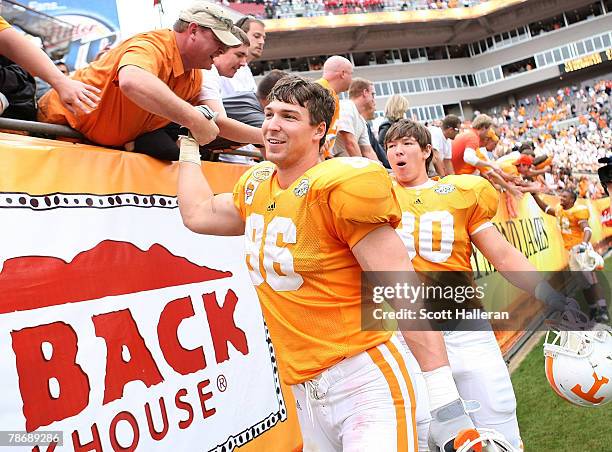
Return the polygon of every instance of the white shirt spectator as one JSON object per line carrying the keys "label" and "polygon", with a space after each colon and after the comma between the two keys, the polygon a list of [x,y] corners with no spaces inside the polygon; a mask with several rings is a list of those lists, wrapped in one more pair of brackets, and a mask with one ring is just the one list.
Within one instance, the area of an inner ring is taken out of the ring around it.
{"label": "white shirt spectator", "polygon": [[[359,145],[370,145],[367,129],[366,121],[360,114],[355,104],[350,100],[342,100],[340,103],[340,114],[337,123],[337,128],[338,132],[342,131],[350,133],[354,135]],[[344,157],[349,156],[341,136],[338,136],[332,151],[333,155],[337,157],[344,156]]]}
{"label": "white shirt spectator", "polygon": [[249,66],[246,65],[237,70],[236,74],[232,78],[220,77],[221,97],[227,97],[242,92],[257,92],[257,86],[256,82]]}
{"label": "white shirt spectator", "polygon": [[221,101],[222,98],[221,93],[221,79],[224,78],[219,75],[217,68],[213,65],[210,70],[202,70],[202,84],[199,101],[210,100],[216,100]]}
{"label": "white shirt spectator", "polygon": [[442,158],[448,160],[452,159],[452,145],[449,139],[445,137],[441,128],[436,126],[427,127],[431,134],[432,147],[437,150]]}

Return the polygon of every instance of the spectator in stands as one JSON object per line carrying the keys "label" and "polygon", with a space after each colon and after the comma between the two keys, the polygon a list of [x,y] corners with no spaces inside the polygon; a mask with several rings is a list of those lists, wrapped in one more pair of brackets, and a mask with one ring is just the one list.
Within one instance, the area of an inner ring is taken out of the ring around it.
{"label": "spectator in stands", "polygon": [[[227,117],[253,127],[260,129],[264,120],[264,109],[268,102],[268,96],[272,89],[278,81],[289,74],[286,72],[278,70],[272,70],[260,80],[257,89],[257,93],[243,92],[227,97],[223,99],[223,104]],[[203,147],[207,150],[224,150],[236,148],[245,143],[233,142],[224,138],[219,137],[209,144]],[[264,153],[264,148],[259,149]]]}
{"label": "spectator in stands", "polygon": [[257,86],[249,64],[262,56],[266,37],[265,30],[265,26],[263,22],[251,16],[245,16],[236,23],[236,26],[243,30],[247,35],[250,42],[249,50],[247,58],[247,65],[240,68],[232,78],[223,77],[220,84],[222,97],[229,96],[241,92],[256,92]]}
{"label": "spectator in stands", "polygon": [[[260,127],[253,127],[228,117],[224,108],[221,92],[221,77],[232,78],[242,67],[246,67],[250,43],[247,34],[239,28],[234,27],[234,33],[241,40],[242,45],[230,49],[223,54],[215,58],[213,67],[209,70],[203,70],[203,83],[199,101],[218,113],[216,121],[219,128],[219,136],[235,142],[263,145],[263,138]],[[176,155],[178,156],[178,146]]]}
{"label": "spectator in stands", "polygon": [[384,139],[389,128],[396,122],[406,117],[406,114],[410,106],[410,103],[406,97],[394,93],[387,101],[385,108],[385,120],[380,125],[378,131],[378,141],[384,148]]}
{"label": "spectator in stands", "polygon": [[239,46],[242,42],[232,34],[232,22],[221,7],[204,1],[197,1],[181,12],[173,30],[158,30],[137,35],[125,41],[110,51],[97,61],[75,73],[73,78],[97,85],[102,89],[100,104],[96,110],[88,115],[75,116],[60,105],[56,91],[52,90],[41,99],[39,117],[43,121],[62,124],[69,124],[95,143],[112,146],[122,146],[144,134],[164,127],[173,122],[188,127],[196,142],[203,144],[212,141],[218,133],[218,127],[192,106],[198,102],[202,81],[201,69],[210,69],[214,58],[224,52],[228,47]]}
{"label": "spectator in stands", "polygon": [[455,174],[472,174],[476,173],[479,167],[485,168],[491,166],[490,162],[479,159],[476,152],[481,146],[480,141],[485,138],[493,123],[492,118],[484,113],[476,117],[472,123],[472,127],[457,135],[453,142],[452,149],[452,163]]}
{"label": "spectator in stands", "polygon": [[321,78],[315,82],[327,89],[334,99],[336,106],[332,120],[329,126],[325,144],[322,148],[322,155],[325,159],[331,157],[331,150],[335,143],[337,132],[336,127],[340,112],[340,101],[337,95],[348,90],[352,81],[353,65],[349,60],[341,56],[335,55],[328,58],[323,65],[323,73]]}
{"label": "spectator in stands", "polygon": [[334,156],[363,156],[378,161],[376,154],[370,144],[367,130],[366,119],[371,119],[375,111],[375,101],[374,86],[372,82],[361,78],[354,78],[349,88],[349,99],[340,101],[340,116],[337,123],[338,135],[332,152]]}
{"label": "spectator in stands", "polygon": [[[234,26],[231,31],[241,42],[241,46],[233,47],[213,59],[214,64],[210,70],[202,69],[203,84],[198,103],[209,106],[218,115],[215,121],[219,129],[219,136],[237,142],[263,145],[263,139],[260,128],[255,128],[228,118],[223,107],[220,90],[220,81],[221,75],[229,78],[233,77],[238,69],[246,64],[246,59],[249,45],[249,41],[245,32]],[[137,138],[133,144],[126,145],[126,150],[141,152],[166,160],[178,160],[179,150],[177,142],[181,127],[175,123],[171,123],[164,128],[144,134]]]}
{"label": "spectator in stands", "polygon": [[[434,152],[434,156],[432,160],[432,165],[438,165],[434,167],[440,176],[443,177],[454,173],[452,162],[452,142],[459,132],[459,128],[461,124],[461,120],[455,115],[447,115],[442,122],[441,127],[433,126],[428,127],[431,134],[432,144],[432,148]],[[433,163],[436,158],[436,154],[438,154],[437,159],[438,163]],[[431,173],[431,168],[428,168],[428,172]]]}
{"label": "spectator in stands", "polygon": [[[31,75],[40,77],[51,85],[57,93],[58,99],[72,113],[82,112],[88,113],[90,109],[96,108],[99,99],[97,95],[100,91],[94,87],[76,80],[69,79],[58,69],[44,52],[15,30],[0,16],[0,54],[22,67]],[[0,93],[2,88],[0,83]]]}

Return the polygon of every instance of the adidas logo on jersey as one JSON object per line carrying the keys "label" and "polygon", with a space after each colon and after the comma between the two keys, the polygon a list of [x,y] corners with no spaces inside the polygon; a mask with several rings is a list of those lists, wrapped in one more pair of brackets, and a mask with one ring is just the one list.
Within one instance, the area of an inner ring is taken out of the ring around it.
{"label": "adidas logo on jersey", "polygon": [[421,205],[424,203],[419,199],[421,198],[417,198],[414,202],[414,204]]}
{"label": "adidas logo on jersey", "polygon": [[276,203],[274,202],[272,203],[271,204],[267,206],[267,211],[273,211],[276,207]]}

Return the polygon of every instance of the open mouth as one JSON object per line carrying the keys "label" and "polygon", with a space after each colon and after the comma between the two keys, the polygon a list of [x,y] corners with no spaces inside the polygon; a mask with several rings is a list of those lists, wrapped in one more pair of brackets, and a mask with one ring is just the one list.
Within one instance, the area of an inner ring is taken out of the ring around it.
{"label": "open mouth", "polygon": [[407,163],[405,162],[397,162],[397,166],[399,167],[403,167],[406,166]]}

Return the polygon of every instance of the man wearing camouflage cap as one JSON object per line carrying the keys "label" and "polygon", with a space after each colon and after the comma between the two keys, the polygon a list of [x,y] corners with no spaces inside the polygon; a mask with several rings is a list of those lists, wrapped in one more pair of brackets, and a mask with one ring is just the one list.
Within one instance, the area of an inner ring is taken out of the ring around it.
{"label": "man wearing camouflage cap", "polygon": [[[232,33],[233,23],[224,10],[215,4],[198,0],[180,12],[172,30],[157,30],[139,34],[121,43],[98,60],[76,72],[73,78],[101,89],[101,99],[97,109],[86,115],[73,115],[60,102],[57,93],[53,90],[41,98],[39,106],[39,120],[60,124],[68,124],[82,133],[93,142],[109,146],[124,146],[145,134],[153,132],[160,135],[159,139],[172,139],[162,129],[172,121],[188,128],[198,143],[205,144],[213,140],[218,133],[217,125],[193,107],[198,101],[202,80],[202,69],[210,69],[214,57],[224,52],[227,48],[240,45],[240,41]],[[146,153],[147,149],[135,149]]]}

